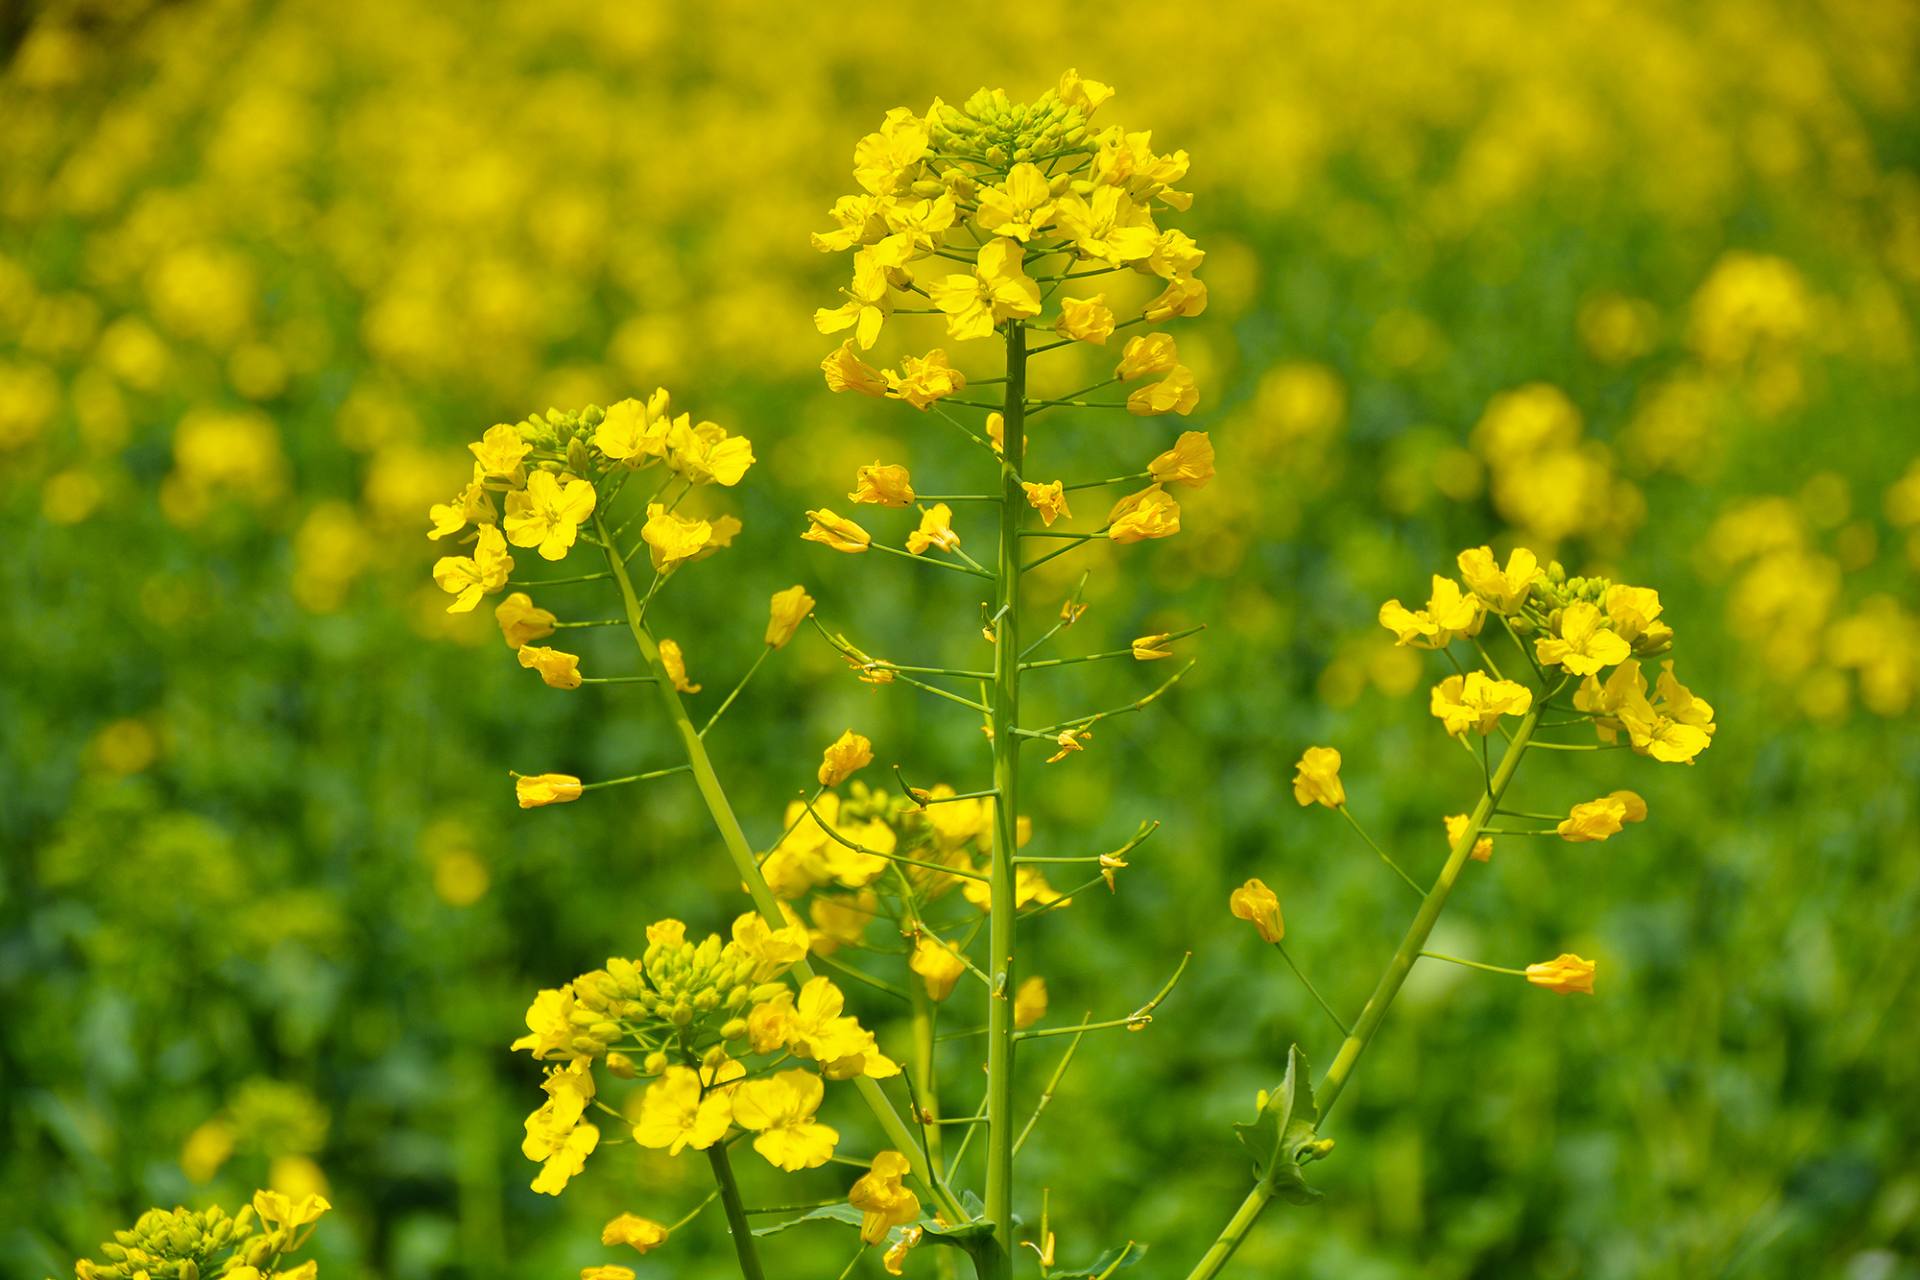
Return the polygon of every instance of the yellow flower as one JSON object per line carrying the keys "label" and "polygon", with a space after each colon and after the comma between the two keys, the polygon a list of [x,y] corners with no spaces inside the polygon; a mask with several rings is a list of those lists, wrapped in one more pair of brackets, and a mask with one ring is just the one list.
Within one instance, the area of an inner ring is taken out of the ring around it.
{"label": "yellow flower", "polygon": [[1153,635],[1137,637],[1131,643],[1130,647],[1133,658],[1140,661],[1152,661],[1172,657],[1172,651],[1168,644],[1171,633],[1161,633]]}
{"label": "yellow flower", "polygon": [[757,912],[747,912],[736,918],[731,929],[732,941],[754,962],[753,982],[766,982],[779,975],[806,956],[809,946],[809,936],[805,926],[798,924],[788,924],[776,930]]}
{"label": "yellow flower", "polygon": [[853,1184],[848,1195],[849,1205],[862,1212],[861,1239],[869,1246],[881,1243],[893,1227],[907,1225],[920,1215],[920,1203],[914,1192],[902,1184],[910,1169],[910,1162],[898,1151],[884,1150],[876,1154],[868,1171]]}
{"label": "yellow flower", "polygon": [[[1447,835],[1449,850],[1462,838],[1469,824],[1469,817],[1465,813],[1445,817],[1443,821]],[[1472,859],[1484,862],[1489,861],[1493,850],[1493,841],[1491,837],[1482,836],[1476,842],[1469,854]]]}
{"label": "yellow flower", "polygon": [[859,467],[856,472],[856,488],[848,496],[851,501],[893,507],[904,507],[913,502],[914,494],[907,467],[896,464],[882,465],[876,461],[873,465]]}
{"label": "yellow flower", "polygon": [[818,779],[823,788],[836,786],[872,762],[874,756],[869,739],[849,729],[825,749],[818,773]]}
{"label": "yellow flower", "polygon": [[606,1224],[601,1235],[601,1244],[609,1246],[625,1244],[644,1254],[665,1243],[669,1237],[669,1229],[650,1219],[629,1213],[623,1213]]}
{"label": "yellow flower", "polygon": [[1180,509],[1176,500],[1159,485],[1155,485],[1119,500],[1111,510],[1107,519],[1107,535],[1113,542],[1127,544],[1149,539],[1164,538],[1178,533],[1180,528]]}
{"label": "yellow flower", "polygon": [[1069,730],[1060,731],[1054,738],[1058,750],[1044,762],[1049,764],[1056,763],[1064,759],[1070,754],[1084,750],[1084,743],[1092,739],[1093,733],[1088,730]]}
{"label": "yellow flower", "polygon": [[1147,304],[1142,314],[1149,323],[1162,323],[1171,318],[1198,316],[1205,311],[1208,301],[1207,285],[1196,278],[1175,278],[1171,280],[1161,294]]}
{"label": "yellow flower", "polygon": [[1082,78],[1076,69],[1069,69],[1060,76],[1055,93],[1066,106],[1079,108],[1083,114],[1090,117],[1098,108],[1113,96],[1114,90],[1104,83]]}
{"label": "yellow flower", "polygon": [[558,618],[550,611],[534,606],[529,595],[523,592],[509,593],[495,609],[495,616],[508,647],[516,650],[533,641],[547,637],[553,633]]}
{"label": "yellow flower", "polygon": [[1056,519],[1061,517],[1072,518],[1065,494],[1063,482],[1054,481],[1046,483],[1022,482],[1022,487],[1029,503],[1040,515],[1045,526],[1050,527]]}
{"label": "yellow flower", "polygon": [[1199,390],[1191,372],[1185,365],[1178,365],[1160,381],[1138,388],[1130,394],[1126,403],[1128,411],[1137,416],[1149,416],[1173,413],[1184,416],[1190,413],[1197,403]]}
{"label": "yellow flower", "polygon": [[1277,895],[1259,878],[1251,878],[1230,894],[1230,909],[1233,916],[1252,923],[1264,942],[1277,943],[1284,939],[1285,925]]}
{"label": "yellow flower", "polygon": [[922,979],[929,997],[936,1002],[944,1001],[950,996],[959,979],[966,971],[965,962],[949,943],[930,935],[922,935],[917,942],[909,962],[910,969]]}
{"label": "yellow flower", "polygon": [[1449,734],[1461,738],[1471,729],[1483,734],[1490,733],[1503,715],[1522,715],[1531,707],[1532,691],[1514,682],[1489,678],[1483,672],[1476,670],[1466,674],[1450,676],[1434,687],[1430,696],[1430,712],[1442,721]]}
{"label": "yellow flower", "polygon": [[1530,964],[1525,971],[1527,981],[1560,994],[1593,994],[1593,983],[1596,965],[1571,953],[1564,953],[1553,960]]}
{"label": "yellow flower", "polygon": [[598,1146],[599,1129],[591,1123],[579,1123],[559,1136],[550,1153],[544,1157],[541,1169],[531,1183],[531,1189],[538,1193],[557,1196],[563,1191],[569,1180],[583,1170],[587,1156]]}
{"label": "yellow flower", "polygon": [[738,1089],[702,1092],[700,1077],[691,1067],[670,1065],[662,1075],[648,1086],[643,1097],[638,1121],[631,1132],[637,1144],[652,1149],[664,1149],[675,1156],[688,1147],[702,1151],[723,1138],[733,1118],[733,1103]]}
{"label": "yellow flower", "polygon": [[923,509],[918,528],[907,536],[906,547],[913,555],[924,555],[931,547],[951,552],[960,546],[960,538],[951,526],[951,510],[946,503],[937,503],[930,508]]}
{"label": "yellow flower", "polygon": [[595,1089],[590,1061],[581,1058],[563,1068],[550,1069],[542,1086],[549,1099],[526,1119],[522,1151],[528,1159],[543,1162],[543,1167],[532,1183],[532,1189],[543,1194],[558,1195],[570,1179],[583,1169],[586,1157],[596,1148],[599,1135],[597,1127],[582,1122],[585,1110],[594,1097]]}
{"label": "yellow flower", "polygon": [[830,1159],[839,1136],[836,1130],[813,1119],[824,1092],[823,1081],[809,1071],[794,1069],[738,1085],[734,1090],[733,1120],[756,1135],[753,1148],[777,1168],[790,1172],[822,1166]]}
{"label": "yellow flower", "polygon": [[861,360],[855,352],[853,340],[849,339],[822,361],[821,366],[829,389],[836,393],[850,391],[880,399],[887,394],[888,383],[879,370]]}
{"label": "yellow flower", "polygon": [[528,644],[518,650],[519,663],[524,668],[537,670],[545,684],[554,688],[568,690],[580,688],[582,680],[578,667],[580,657],[556,649]]}
{"label": "yellow flower", "polygon": [[700,692],[703,686],[689,682],[684,654],[678,642],[669,638],[663,638],[657,643],[661,663],[673,688],[679,693],[690,695]]}
{"label": "yellow flower", "polygon": [[1317,804],[1332,808],[1344,806],[1346,796],[1339,774],[1343,758],[1337,749],[1317,746],[1308,748],[1297,763],[1293,787],[1296,800],[1302,806]]}
{"label": "yellow flower", "polygon": [[297,1228],[315,1222],[331,1208],[330,1202],[320,1195],[308,1194],[296,1200],[277,1191],[260,1190],[255,1193],[252,1201],[255,1212],[263,1222],[270,1226]]}
{"label": "yellow flower", "polygon": [[573,987],[569,984],[557,989],[544,989],[539,992],[524,1017],[530,1033],[513,1041],[510,1048],[513,1052],[527,1048],[535,1059],[566,1058],[571,1059],[580,1056],[572,1047],[575,1033],[571,1018],[575,1006]]}
{"label": "yellow flower", "polygon": [[1056,332],[1069,339],[1103,346],[1114,332],[1114,315],[1106,303],[1106,295],[1101,293],[1088,298],[1062,297],[1061,302],[1061,314],[1054,327]]}
{"label": "yellow flower", "polygon": [[895,1276],[903,1276],[905,1264],[908,1256],[921,1240],[923,1235],[923,1228],[916,1226],[907,1229],[896,1243],[888,1248],[883,1257],[884,1268],[888,1274]]}
{"label": "yellow flower", "polygon": [[1174,338],[1162,332],[1130,337],[1123,349],[1122,357],[1115,369],[1116,376],[1125,381],[1131,381],[1142,377],[1168,373],[1178,366],[1177,347]]}
{"label": "yellow flower", "polygon": [[430,540],[437,541],[461,530],[470,522],[477,524],[493,524],[496,517],[492,498],[482,482],[482,468],[476,463],[475,478],[450,503],[430,505],[429,516],[432,526],[428,535]]}
{"label": "yellow flower", "polygon": [[816,602],[801,584],[785,589],[771,596],[769,621],[765,635],[765,644],[776,649],[781,648],[793,638],[802,622],[812,613]]}
{"label": "yellow flower", "polygon": [[887,369],[883,375],[887,384],[886,397],[904,401],[922,411],[936,401],[965,389],[966,377],[951,365],[944,350],[935,348],[922,357],[905,356],[901,362],[902,373]]}
{"label": "yellow flower", "polygon": [[1049,1003],[1048,989],[1044,977],[1033,975],[1022,981],[1016,989],[1014,1000],[1014,1020],[1016,1029],[1024,1029],[1034,1024],[1047,1014]]}
{"label": "yellow flower", "polygon": [[897,253],[882,254],[880,245],[862,247],[855,253],[851,280],[844,292],[848,299],[839,308],[817,308],[814,317],[817,330],[824,334],[838,332],[851,327],[855,329],[855,339],[861,349],[871,349],[892,310],[891,291],[901,260]]}
{"label": "yellow flower", "polygon": [[827,508],[807,511],[810,528],[800,536],[805,540],[814,541],[837,551],[852,554],[866,552],[871,541],[870,533],[854,522],[839,516]]}
{"label": "yellow flower", "polygon": [[1593,604],[1577,600],[1562,611],[1557,635],[1543,636],[1536,640],[1536,655],[1542,663],[1560,666],[1570,674],[1591,675],[1603,668],[1625,661],[1630,655],[1629,643],[1616,633],[1605,628],[1601,611]]}
{"label": "yellow flower", "polygon": [[947,315],[947,335],[957,341],[990,337],[998,322],[1037,315],[1041,309],[1039,285],[1024,273],[1021,247],[1015,240],[998,236],[979,248],[975,268],[970,274],[952,274],[925,287],[931,302]]}
{"label": "yellow flower", "polygon": [[489,525],[480,528],[472,557],[460,556],[441,557],[435,564],[432,575],[437,584],[456,599],[447,608],[448,613],[469,613],[485,594],[501,589],[505,585],[513,562],[499,528]]}
{"label": "yellow flower", "polygon": [[482,441],[468,445],[484,475],[490,477],[517,480],[522,462],[533,447],[520,438],[516,428],[502,424],[490,428],[484,433]]}
{"label": "yellow flower", "polygon": [[1003,413],[996,411],[987,414],[985,426],[988,439],[994,451],[999,454],[1004,454],[1005,447],[1004,434],[1005,419]]}
{"label": "yellow flower", "polygon": [[515,781],[516,797],[520,808],[525,809],[575,801],[583,794],[580,778],[560,773],[547,773],[539,775],[517,777]]}
{"label": "yellow flower", "polygon": [[1605,612],[1614,632],[1631,645],[1658,648],[1671,642],[1672,630],[1659,620],[1663,607],[1656,590],[1617,584],[1609,587],[1605,600]]}
{"label": "yellow flower", "polygon": [[845,1079],[860,1075],[881,1080],[899,1074],[899,1066],[879,1052],[875,1037],[852,1016],[843,1016],[844,994],[825,976],[815,976],[803,985],[796,999],[785,992],[755,1011],[762,1020],[755,1043],[785,1044],[799,1056],[820,1062],[829,1078]]}
{"label": "yellow flower", "polygon": [[1381,625],[1394,632],[1397,644],[1422,649],[1442,649],[1457,637],[1478,635],[1484,621],[1484,605],[1478,596],[1461,590],[1460,585],[1451,578],[1432,575],[1430,600],[1422,611],[1409,611],[1395,598],[1382,605],[1377,616]]}
{"label": "yellow flower", "polygon": [[636,1274],[631,1268],[614,1264],[602,1264],[583,1268],[580,1274],[580,1280],[636,1280]]}
{"label": "yellow flower", "polygon": [[1575,843],[1601,841],[1620,831],[1625,823],[1643,821],[1647,813],[1645,802],[1637,793],[1622,790],[1599,799],[1574,805],[1568,818],[1559,823],[1556,830],[1562,838]]}
{"label": "yellow flower", "polygon": [[647,508],[647,518],[641,529],[642,540],[647,543],[651,562],[657,571],[668,572],[695,555],[710,543],[714,527],[709,521],[678,516],[659,503],[650,503]]}
{"label": "yellow flower", "polygon": [[688,415],[682,414],[674,423],[668,437],[668,460],[670,468],[693,484],[717,483],[725,487],[737,485],[755,460],[750,440],[743,436],[730,435],[720,425],[704,421],[692,426],[688,426]]}
{"label": "yellow flower", "polygon": [[594,442],[604,456],[613,461],[627,461],[635,465],[646,458],[664,456],[671,423],[668,413],[668,395],[664,389],[658,389],[646,403],[633,398],[625,399],[607,407],[603,420],[595,429]]}
{"label": "yellow flower", "polygon": [[1460,552],[1456,561],[1467,587],[1493,612],[1505,615],[1512,614],[1527,600],[1532,583],[1540,572],[1537,557],[1528,548],[1516,548],[1510,553],[1504,571],[1496,562],[1490,547],[1483,546]]}
{"label": "yellow flower", "polygon": [[1050,224],[1054,211],[1048,178],[1035,164],[1023,162],[1014,165],[1000,184],[981,187],[975,222],[991,236],[1011,238],[1023,242]]}
{"label": "yellow flower", "polygon": [[1178,437],[1173,447],[1155,457],[1149,464],[1148,469],[1153,481],[1165,485],[1177,485],[1198,489],[1209,483],[1215,474],[1215,452],[1206,431],[1185,431]]}
{"label": "yellow flower", "polygon": [[1696,697],[1672,675],[1672,664],[1668,661],[1656,681],[1655,698],[1650,703],[1644,694],[1644,684],[1627,690],[1618,712],[1618,722],[1627,731],[1633,751],[1663,762],[1686,763],[1706,749],[1716,728],[1711,705]]}
{"label": "yellow flower", "polygon": [[1056,202],[1055,217],[1060,228],[1083,254],[1114,266],[1143,261],[1153,254],[1158,237],[1150,212],[1117,187],[1101,186],[1094,190],[1089,199],[1077,193],[1064,194]]}
{"label": "yellow flower", "polygon": [[582,479],[568,479],[564,483],[551,472],[537,471],[528,476],[526,489],[508,494],[504,526],[507,537],[515,546],[537,548],[540,555],[550,561],[562,560],[576,541],[579,525],[593,513],[596,499],[593,483]]}

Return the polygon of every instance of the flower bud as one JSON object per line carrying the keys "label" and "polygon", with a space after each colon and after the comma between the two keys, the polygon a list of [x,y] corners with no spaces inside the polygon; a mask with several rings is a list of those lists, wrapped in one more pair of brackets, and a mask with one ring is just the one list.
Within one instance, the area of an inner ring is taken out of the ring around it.
{"label": "flower bud", "polygon": [[656,1050],[648,1055],[644,1061],[643,1068],[646,1075],[651,1076],[657,1076],[663,1073],[669,1065],[668,1055],[663,1051]]}
{"label": "flower bud", "polygon": [[618,1078],[630,1080],[635,1079],[638,1073],[630,1057],[623,1053],[614,1052],[607,1055],[606,1064],[609,1071]]}

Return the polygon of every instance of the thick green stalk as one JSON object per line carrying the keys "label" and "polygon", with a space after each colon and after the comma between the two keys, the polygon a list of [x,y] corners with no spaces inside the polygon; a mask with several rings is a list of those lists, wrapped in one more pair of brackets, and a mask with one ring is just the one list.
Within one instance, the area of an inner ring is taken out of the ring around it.
{"label": "thick green stalk", "polygon": [[[606,558],[622,596],[629,630],[644,661],[656,677],[654,683],[663,708],[680,739],[692,775],[728,855],[761,916],[775,929],[786,927],[787,922],[779,902],[759,869],[757,859],[712,765],[703,740],[661,662],[658,646],[645,624],[640,598],[618,553],[609,545]],[[939,1202],[944,1215],[952,1222],[966,1222],[969,1216],[931,1170],[915,1136],[875,1080],[860,1075],[853,1082],[881,1126],[891,1146],[905,1155],[919,1180]],[[793,966],[803,981],[816,975],[805,958]],[[594,517],[595,531],[610,544],[599,516]]]}
{"label": "thick green stalk", "polygon": [[707,1150],[735,1248],[743,1280],[766,1280],[760,1263],[743,1201],[731,1167],[725,1142],[715,1142]]}
{"label": "thick green stalk", "polygon": [[[1426,894],[1402,940],[1330,1067],[1315,1089],[1319,1125],[1323,1124],[1417,960],[1443,909],[1464,866],[1509,785],[1537,727],[1547,698],[1540,698],[1520,722],[1486,788],[1431,889]],[[1223,1268],[1274,1194],[1272,1186],[1263,1180],[1249,1193],[1223,1232],[1189,1274],[1187,1280],[1209,1280]]]}
{"label": "thick green stalk", "polygon": [[1024,454],[1025,328],[1016,320],[1007,327],[1002,476],[994,622],[995,642],[994,676],[990,708],[995,796],[989,928],[989,972],[986,1215],[994,1227],[996,1276],[1010,1275],[1013,1240],[1013,1153],[1019,1121],[1014,1113],[1013,1085],[1015,1034],[1012,994],[1015,983],[1015,858],[1017,854],[1018,772],[1020,737],[1017,733],[1021,646],[1019,622],[1019,596],[1022,517],[1029,506],[1019,478]]}

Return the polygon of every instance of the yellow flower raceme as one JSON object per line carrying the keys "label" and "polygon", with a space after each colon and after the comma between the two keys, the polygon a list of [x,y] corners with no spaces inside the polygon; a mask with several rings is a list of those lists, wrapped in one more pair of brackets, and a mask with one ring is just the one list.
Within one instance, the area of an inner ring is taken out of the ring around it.
{"label": "yellow flower raceme", "polygon": [[1430,698],[1430,711],[1441,720],[1449,734],[1460,738],[1470,731],[1489,734],[1503,715],[1523,715],[1532,705],[1532,693],[1528,688],[1511,681],[1491,679],[1478,669],[1464,675],[1449,676],[1433,688]]}
{"label": "yellow flower raceme", "polygon": [[733,1120],[733,1103],[740,1086],[703,1093],[700,1077],[691,1067],[671,1066],[644,1091],[639,1118],[631,1133],[638,1145],[676,1155],[686,1148],[704,1150],[723,1138]]}
{"label": "yellow flower raceme", "polygon": [[1130,337],[1123,348],[1122,357],[1115,369],[1115,375],[1126,382],[1148,376],[1169,373],[1179,365],[1176,342],[1172,337],[1162,332]]}
{"label": "yellow flower raceme", "polygon": [[920,1214],[920,1203],[914,1192],[902,1183],[912,1167],[906,1157],[897,1151],[885,1150],[876,1154],[868,1171],[853,1184],[848,1195],[849,1205],[863,1213],[859,1236],[869,1246],[880,1244],[893,1227],[912,1223]]}
{"label": "yellow flower raceme", "polygon": [[847,495],[855,503],[875,504],[891,507],[904,507],[913,502],[914,494],[908,469],[904,466],[896,464],[883,465],[877,462],[857,469],[855,481],[855,489]]}
{"label": "yellow flower raceme", "polygon": [[1031,507],[1039,513],[1045,526],[1050,527],[1056,519],[1061,517],[1072,518],[1065,494],[1063,482],[1057,480],[1045,483],[1022,482],[1022,486]]}
{"label": "yellow flower raceme", "polygon": [[1456,638],[1476,636],[1484,623],[1484,604],[1478,596],[1461,590],[1459,583],[1440,575],[1433,575],[1429,601],[1424,609],[1416,611],[1407,610],[1396,597],[1382,605],[1378,616],[1380,623],[1395,634],[1396,644],[1423,649],[1443,649]]}
{"label": "yellow flower raceme", "polygon": [[711,542],[715,528],[709,521],[676,515],[660,503],[650,503],[647,508],[647,517],[641,529],[641,538],[648,545],[650,559],[657,572],[669,572],[697,554]]}
{"label": "yellow flower raceme", "polygon": [[[1469,817],[1465,813],[1447,816],[1443,820],[1450,850],[1464,835],[1469,825]],[[1491,837],[1481,836],[1476,842],[1469,854],[1472,859],[1483,862],[1489,861],[1493,850],[1493,841]]]}
{"label": "yellow flower raceme", "polygon": [[1303,806],[1318,804],[1331,808],[1340,808],[1345,802],[1344,787],[1339,775],[1342,759],[1340,752],[1335,748],[1314,746],[1307,749],[1297,763],[1293,786],[1296,801]]}
{"label": "yellow flower raceme", "polygon": [[1115,543],[1128,544],[1144,540],[1168,537],[1178,533],[1180,528],[1180,509],[1177,501],[1157,483],[1118,501],[1108,514],[1107,535]]}
{"label": "yellow flower raceme", "polygon": [[965,962],[949,943],[930,935],[922,935],[917,942],[909,962],[909,968],[923,980],[928,996],[936,1002],[944,1001],[950,996],[959,979],[966,971]]}
{"label": "yellow flower raceme", "polygon": [[945,503],[938,503],[924,509],[917,529],[909,534],[906,541],[906,549],[914,555],[924,555],[930,548],[950,552],[960,547],[960,538],[951,526],[951,508]]}
{"label": "yellow flower raceme", "polygon": [[542,639],[554,633],[557,617],[550,611],[536,606],[525,592],[512,592],[495,609],[495,615],[508,648],[517,650],[535,640]]}
{"label": "yellow flower raceme", "polygon": [[1180,434],[1172,448],[1156,456],[1149,464],[1148,471],[1155,482],[1164,485],[1177,485],[1196,489],[1205,487],[1215,476],[1215,452],[1206,431],[1187,431]]}
{"label": "yellow flower raceme", "polygon": [[553,562],[564,558],[577,539],[579,525],[590,517],[595,507],[596,497],[593,483],[575,478],[562,479],[547,471],[535,471],[528,476],[526,489],[508,494],[503,526],[508,539],[515,546],[536,548],[541,557]]}
{"label": "yellow flower raceme", "polygon": [[516,777],[515,784],[516,796],[519,807],[525,809],[575,801],[582,795],[582,784],[580,779],[571,775],[555,773]]}
{"label": "yellow flower raceme", "polygon": [[1600,608],[1586,601],[1575,601],[1562,611],[1556,634],[1539,637],[1535,643],[1536,656],[1544,664],[1559,666],[1571,674],[1585,676],[1627,660],[1631,651],[1628,642],[1606,626]]}
{"label": "yellow flower raceme", "polygon": [[1461,551],[1457,559],[1462,579],[1490,612],[1506,615],[1514,613],[1529,597],[1532,583],[1540,574],[1536,555],[1528,548],[1516,548],[1509,554],[1505,568],[1501,569],[1488,546]]}
{"label": "yellow flower raceme", "polygon": [[851,554],[866,552],[871,541],[870,533],[854,522],[839,516],[829,509],[808,510],[809,529],[801,535],[803,539],[819,543],[837,551]]}
{"label": "yellow flower raceme", "polygon": [[1284,921],[1277,895],[1259,878],[1251,878],[1230,894],[1230,909],[1233,917],[1251,922],[1262,939],[1268,943],[1278,943],[1284,938],[1285,930]]}
{"label": "yellow flower raceme", "polygon": [[1172,413],[1184,416],[1190,413],[1198,402],[1198,387],[1191,370],[1183,365],[1176,365],[1164,378],[1157,382],[1138,388],[1129,395],[1126,405],[1129,412],[1137,416],[1152,416]]}
{"label": "yellow flower raceme", "polygon": [[732,1120],[756,1134],[754,1149],[777,1168],[790,1172],[822,1166],[831,1158],[839,1136],[835,1129],[815,1121],[814,1114],[824,1095],[822,1079],[808,1071],[796,1069],[739,1084],[732,1090]]}
{"label": "yellow flower raceme", "polygon": [[517,650],[521,667],[538,671],[544,683],[551,687],[565,690],[578,689],[583,680],[579,670],[579,656],[552,648],[528,644]]}
{"label": "yellow flower raceme", "polygon": [[1528,982],[1562,995],[1579,994],[1593,994],[1593,983],[1596,967],[1594,963],[1571,953],[1564,953],[1553,960],[1528,965],[1524,974]]}
{"label": "yellow flower raceme", "polygon": [[700,692],[703,686],[689,682],[684,654],[678,642],[669,638],[663,638],[658,641],[658,650],[661,663],[673,688],[679,693],[690,695]]}
{"label": "yellow flower raceme", "polygon": [[765,636],[765,644],[776,649],[783,647],[793,638],[802,622],[814,609],[816,602],[801,584],[774,593],[770,602],[770,614]]}
{"label": "yellow flower raceme", "polygon": [[818,773],[819,783],[824,787],[835,787],[872,762],[874,757],[870,740],[849,729],[825,749]]}
{"label": "yellow flower raceme", "polygon": [[1055,323],[1055,331],[1067,339],[1104,346],[1114,331],[1115,323],[1113,311],[1106,304],[1106,294],[1100,293],[1088,298],[1061,297],[1061,314]]}
{"label": "yellow flower raceme", "polygon": [[439,558],[433,569],[433,578],[442,589],[456,597],[447,609],[448,614],[470,612],[484,595],[500,589],[505,585],[514,562],[498,527],[487,525],[480,528],[472,557],[452,556]]}

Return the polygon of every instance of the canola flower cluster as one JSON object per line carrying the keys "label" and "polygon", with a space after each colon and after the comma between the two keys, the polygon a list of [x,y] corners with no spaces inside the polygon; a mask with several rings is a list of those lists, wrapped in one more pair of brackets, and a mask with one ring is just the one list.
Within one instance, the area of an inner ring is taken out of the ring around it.
{"label": "canola flower cluster", "polygon": [[250,1203],[231,1215],[216,1205],[206,1210],[150,1210],[99,1248],[105,1262],[83,1259],[75,1265],[76,1280],[316,1280],[319,1266],[313,1260],[283,1268],[281,1264],[305,1245],[315,1222],[331,1208],[327,1200],[314,1194],[296,1198],[274,1191],[260,1190]]}

